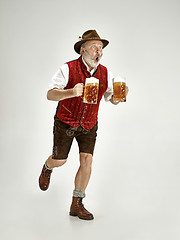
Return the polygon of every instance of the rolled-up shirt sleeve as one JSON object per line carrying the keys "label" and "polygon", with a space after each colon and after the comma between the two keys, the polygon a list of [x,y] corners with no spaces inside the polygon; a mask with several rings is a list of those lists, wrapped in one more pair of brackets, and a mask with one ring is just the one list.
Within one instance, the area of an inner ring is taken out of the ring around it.
{"label": "rolled-up shirt sleeve", "polygon": [[112,84],[113,80],[113,77],[114,79],[113,73],[108,70],[108,86],[106,92],[104,93],[104,97],[105,101],[109,101],[111,98],[113,94],[113,82]]}
{"label": "rolled-up shirt sleeve", "polygon": [[68,64],[63,64],[54,75],[51,80],[51,84],[50,82],[48,90],[50,90],[54,88],[60,89],[64,89],[67,85],[69,77],[69,71]]}

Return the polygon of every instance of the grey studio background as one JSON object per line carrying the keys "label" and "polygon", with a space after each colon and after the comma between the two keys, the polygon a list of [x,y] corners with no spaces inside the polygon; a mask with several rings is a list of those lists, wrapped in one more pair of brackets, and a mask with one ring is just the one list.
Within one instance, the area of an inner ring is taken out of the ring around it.
{"label": "grey studio background", "polygon": [[[1,164],[0,185],[1,205],[1,228],[0,235],[2,240],[31,240],[84,239],[161,240],[180,239],[180,191],[180,167],[179,132],[180,74],[179,70],[180,54],[180,2],[175,0],[150,0],[84,1],[36,0],[26,1],[0,0],[1,68],[0,74],[1,82]],[[38,178],[43,164],[47,157],[51,154],[53,137],[52,133],[53,125],[53,118],[57,103],[46,100],[47,88],[53,75],[64,62],[75,59],[79,56],[74,52],[73,47],[79,36],[88,29],[96,29],[101,37],[108,39],[110,43],[108,47],[104,49],[104,54],[101,63],[109,68],[115,76],[126,76],[129,92],[127,102],[115,106],[102,100],[99,115],[99,126],[97,143],[94,156],[92,176],[86,192],[87,196],[84,200],[85,205],[95,216],[95,220],[88,222],[73,218],[68,215],[74,183],[74,177],[79,164],[78,159],[78,148],[75,140],[71,150],[68,161],[63,167],[54,170],[49,190],[45,192],[40,191],[38,187]]]}

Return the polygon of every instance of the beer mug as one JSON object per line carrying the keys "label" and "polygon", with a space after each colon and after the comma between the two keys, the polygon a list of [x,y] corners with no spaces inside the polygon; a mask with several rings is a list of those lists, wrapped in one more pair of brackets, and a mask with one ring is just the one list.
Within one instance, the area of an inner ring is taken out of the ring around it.
{"label": "beer mug", "polygon": [[125,102],[126,102],[126,82],[125,78],[119,77],[117,77],[113,79],[113,101],[116,102],[120,102],[118,101]]}
{"label": "beer mug", "polygon": [[85,84],[84,95],[83,101],[84,103],[93,104],[97,104],[98,95],[99,85],[99,80],[97,78],[91,77],[90,78],[86,78]]}

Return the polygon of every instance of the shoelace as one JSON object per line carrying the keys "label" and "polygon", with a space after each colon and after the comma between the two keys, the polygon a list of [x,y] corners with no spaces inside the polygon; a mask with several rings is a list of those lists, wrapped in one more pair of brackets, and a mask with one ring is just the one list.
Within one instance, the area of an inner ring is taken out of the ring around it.
{"label": "shoelace", "polygon": [[83,202],[82,204],[82,199],[80,199],[78,203],[80,203],[77,205],[79,205],[81,209],[83,209],[87,211],[84,207]]}
{"label": "shoelace", "polygon": [[47,169],[44,171],[44,176],[50,178],[50,175],[52,171]]}

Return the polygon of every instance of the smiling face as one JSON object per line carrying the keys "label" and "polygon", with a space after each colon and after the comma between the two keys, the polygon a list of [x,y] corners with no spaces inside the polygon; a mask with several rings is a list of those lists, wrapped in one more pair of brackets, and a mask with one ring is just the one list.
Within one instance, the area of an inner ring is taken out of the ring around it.
{"label": "smiling face", "polygon": [[92,40],[85,42],[84,46],[81,47],[81,53],[83,58],[91,70],[97,66],[98,65],[103,53],[102,54],[103,43],[101,41],[97,40]]}

